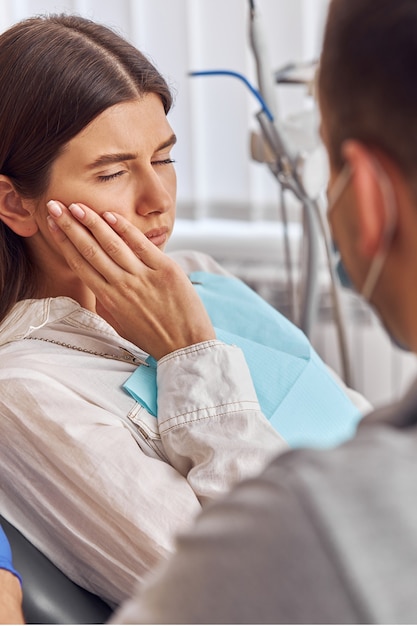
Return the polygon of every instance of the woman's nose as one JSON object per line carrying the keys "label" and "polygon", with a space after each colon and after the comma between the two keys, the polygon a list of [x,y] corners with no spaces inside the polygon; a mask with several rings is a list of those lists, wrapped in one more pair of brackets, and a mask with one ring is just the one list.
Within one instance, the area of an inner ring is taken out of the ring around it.
{"label": "woman's nose", "polygon": [[176,181],[174,172],[168,176],[161,177],[158,172],[152,168],[145,177],[140,180],[138,184],[138,191],[136,201],[136,212],[140,215],[144,216],[153,213],[164,213],[172,209],[175,204],[175,197]]}

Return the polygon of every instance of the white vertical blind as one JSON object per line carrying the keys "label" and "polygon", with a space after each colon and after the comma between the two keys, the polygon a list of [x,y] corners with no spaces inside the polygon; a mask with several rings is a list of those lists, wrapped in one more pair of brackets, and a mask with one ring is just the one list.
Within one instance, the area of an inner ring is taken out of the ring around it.
{"label": "white vertical blind", "polygon": [[[192,211],[196,215],[207,215],[216,207],[229,215],[242,207],[258,209],[277,202],[277,185],[265,167],[252,162],[249,155],[249,130],[256,127],[255,112],[260,108],[243,84],[235,79],[224,77],[188,78],[188,72],[193,69],[231,69],[242,73],[256,85],[255,67],[248,43],[248,19],[249,3],[245,0],[116,0],[0,0],[0,27],[2,31],[16,21],[35,14],[53,12],[75,12],[115,28],[152,59],[176,92],[176,104],[169,118],[179,139],[174,155],[177,161],[179,214]],[[262,17],[272,71],[291,61],[304,61],[318,56],[321,45],[321,33],[328,0],[256,0],[256,6]],[[285,116],[303,106],[304,96],[302,88],[276,87],[280,113]]]}

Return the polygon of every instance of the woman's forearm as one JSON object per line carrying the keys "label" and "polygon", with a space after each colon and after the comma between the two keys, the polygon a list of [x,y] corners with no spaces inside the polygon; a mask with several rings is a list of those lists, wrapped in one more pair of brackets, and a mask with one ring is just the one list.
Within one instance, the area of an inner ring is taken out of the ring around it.
{"label": "woman's forearm", "polygon": [[0,569],[0,588],[1,592],[0,607],[0,624],[24,624],[24,619],[22,611],[22,591],[19,579],[13,574],[7,570]]}

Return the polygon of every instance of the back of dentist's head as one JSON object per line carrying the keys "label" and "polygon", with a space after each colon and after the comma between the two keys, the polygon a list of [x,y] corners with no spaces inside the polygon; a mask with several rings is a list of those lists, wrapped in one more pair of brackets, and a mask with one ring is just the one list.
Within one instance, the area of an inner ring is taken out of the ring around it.
{"label": "back of dentist's head", "polygon": [[[394,159],[411,182],[416,179],[417,159],[417,0],[331,0],[325,32],[318,84],[321,109],[326,115],[330,161],[337,169],[343,165],[341,146],[346,139],[356,139],[372,147],[381,149]],[[417,182],[414,186],[417,195]]]}

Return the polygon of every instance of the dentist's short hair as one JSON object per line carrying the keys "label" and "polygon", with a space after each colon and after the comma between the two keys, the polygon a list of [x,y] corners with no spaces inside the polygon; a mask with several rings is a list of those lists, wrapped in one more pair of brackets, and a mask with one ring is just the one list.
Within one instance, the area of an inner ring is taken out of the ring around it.
{"label": "dentist's short hair", "polygon": [[383,150],[394,159],[410,179],[414,178],[417,167],[417,0],[332,0],[329,8],[318,79],[318,94],[322,110],[325,114],[331,162],[337,167],[342,167],[341,146],[346,139],[353,138]]}

